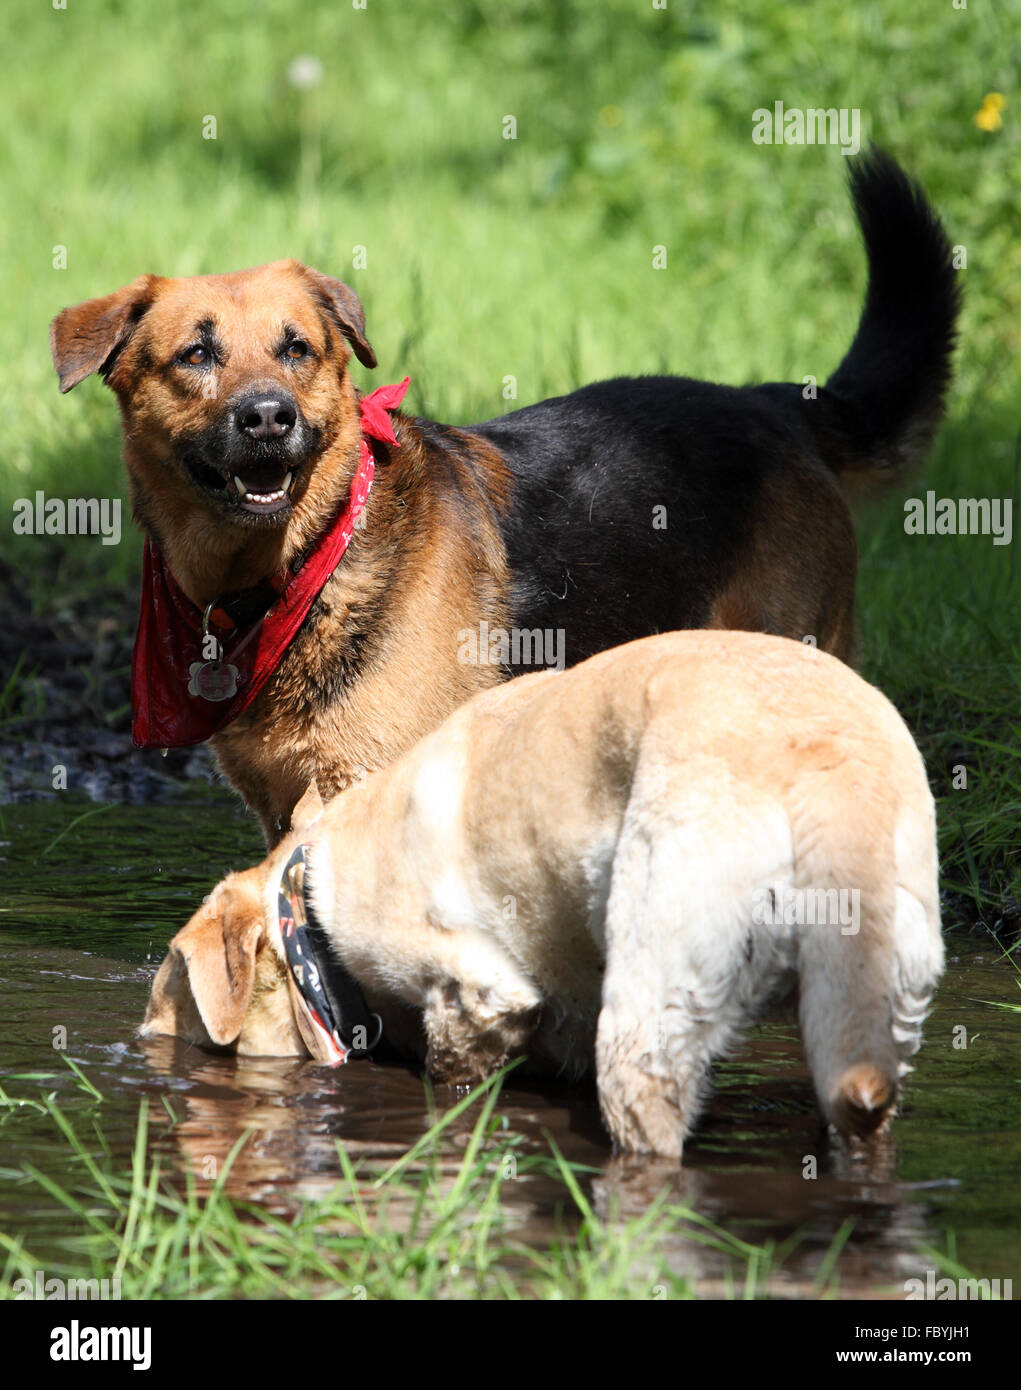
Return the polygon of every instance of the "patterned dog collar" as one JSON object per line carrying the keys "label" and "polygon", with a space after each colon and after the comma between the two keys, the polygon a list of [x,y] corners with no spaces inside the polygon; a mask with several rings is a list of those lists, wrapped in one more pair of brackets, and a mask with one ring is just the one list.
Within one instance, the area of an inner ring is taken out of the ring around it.
{"label": "patterned dog collar", "polygon": [[311,846],[303,844],[296,848],[286,865],[280,883],[278,901],[280,927],[289,967],[309,1022],[330,1066],[346,1063],[352,1054],[364,1055],[378,1045],[384,1029],[379,1015],[369,1013],[358,985],[335,958],[331,959],[327,934],[315,915],[309,895],[310,871],[307,855]]}

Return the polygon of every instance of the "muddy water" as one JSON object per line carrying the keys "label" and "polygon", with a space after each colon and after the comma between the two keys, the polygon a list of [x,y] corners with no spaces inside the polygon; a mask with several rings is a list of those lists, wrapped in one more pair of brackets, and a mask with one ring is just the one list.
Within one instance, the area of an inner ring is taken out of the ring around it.
{"label": "muddy water", "polygon": [[[363,1062],[333,1071],[292,1060],[215,1057],[165,1038],[143,1044],[133,1035],[166,942],[225,871],[255,862],[262,850],[258,831],[230,799],[213,790],[179,807],[97,809],[68,801],[2,808],[0,837],[0,1078],[11,1095],[81,1095],[53,1044],[66,1028],[67,1050],[103,1094],[100,1137],[126,1170],[141,1096],[150,1099],[150,1148],[179,1172],[190,1169],[200,1181],[246,1129],[254,1130],[230,1174],[232,1191],[280,1209],[296,1194],[324,1193],[339,1177],[335,1142],[341,1139],[352,1156],[388,1160],[400,1155],[428,1128],[430,1117],[423,1084],[409,1069]],[[1021,1002],[1015,974],[996,949],[956,932],[948,941],[951,961],[892,1145],[865,1170],[852,1155],[828,1149],[820,1133],[793,1022],[776,1020],[758,1028],[718,1074],[715,1096],[682,1167],[612,1161],[591,1091],[510,1078],[498,1110],[529,1151],[547,1154],[549,1133],[567,1157],[596,1170],[587,1185],[598,1210],[638,1213],[666,1184],[677,1198],[730,1233],[759,1246],[773,1241],[782,1255],[767,1282],[779,1293],[810,1292],[838,1240],[846,1237],[834,1269],[842,1295],[903,1296],[903,1279],[934,1266],[929,1250],[948,1251],[976,1277],[1021,1279],[1021,1015],[995,1006]],[[41,1256],[65,1223],[59,1208],[35,1185],[17,1178],[26,1163],[66,1180],[69,1162],[48,1115],[0,1112],[0,1228]],[[565,1222],[563,1190],[543,1178],[505,1184],[515,1239],[540,1243]],[[728,1258],[678,1234],[665,1252],[676,1271],[698,1276],[706,1293],[724,1290]],[[447,1137],[450,1163],[455,1166],[472,1111]],[[53,1080],[3,1079],[42,1072]],[[441,1107],[457,1098],[440,1090]]]}

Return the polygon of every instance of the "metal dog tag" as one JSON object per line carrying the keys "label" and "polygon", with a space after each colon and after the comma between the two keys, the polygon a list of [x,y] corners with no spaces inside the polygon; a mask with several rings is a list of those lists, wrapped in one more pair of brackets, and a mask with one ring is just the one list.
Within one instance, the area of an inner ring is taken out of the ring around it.
{"label": "metal dog tag", "polygon": [[236,692],[238,671],[233,665],[218,660],[201,663],[192,663],[189,669],[191,678],[188,685],[188,692],[211,702],[219,702],[232,698]]}
{"label": "metal dog tag", "polygon": [[201,662],[192,663],[189,667],[190,680],[188,686],[188,692],[210,702],[221,702],[232,698],[237,690],[238,669],[234,665],[222,661],[223,646],[210,630],[210,619],[215,603],[210,603],[205,609],[202,627],[202,637],[203,655],[211,659]]}

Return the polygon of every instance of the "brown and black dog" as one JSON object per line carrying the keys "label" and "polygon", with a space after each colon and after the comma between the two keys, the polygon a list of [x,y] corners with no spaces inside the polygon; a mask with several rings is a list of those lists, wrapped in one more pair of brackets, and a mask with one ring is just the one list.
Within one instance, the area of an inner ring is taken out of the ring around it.
{"label": "brown and black dog", "polygon": [[[737,389],[671,376],[602,382],[482,425],[459,429],[395,412],[396,447],[377,444],[375,483],[354,537],[266,684],[243,712],[212,739],[221,767],[259,816],[271,846],[286,831],[293,806],[313,778],[327,798],[367,771],[391,762],[478,690],[542,662],[570,665],[630,639],[676,628],[737,627],[809,639],[846,660],[854,657],[856,546],[848,500],[871,479],[894,475],[926,450],[942,415],[959,302],[949,243],[924,195],[888,156],[876,151],[852,165],[851,190],[869,258],[869,287],[857,334],[839,369],[817,393],[787,383]],[[352,351],[365,366],[376,366],[360,303],[352,289],[293,260],[233,274],[177,279],[146,275],[111,295],[66,309],[53,321],[52,349],[63,392],[98,371],[119,398],[134,514],[184,594],[199,611],[296,566],[347,501],[360,460],[360,397],[346,368]],[[181,685],[181,703],[199,697]]]}

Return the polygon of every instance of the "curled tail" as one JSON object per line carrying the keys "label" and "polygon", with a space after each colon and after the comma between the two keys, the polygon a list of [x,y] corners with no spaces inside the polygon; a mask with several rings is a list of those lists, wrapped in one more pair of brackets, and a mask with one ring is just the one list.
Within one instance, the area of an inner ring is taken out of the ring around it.
{"label": "curled tail", "polygon": [[851,437],[856,466],[888,471],[911,465],[930,445],[943,414],[945,395],[951,379],[951,363],[960,298],[950,242],[938,217],[919,185],[909,178],[890,155],[876,148],[852,164],[849,176],[851,194],[864,239],[869,265],[868,289],[856,336],[842,362],[824,388],[843,415],[844,425]]}
{"label": "curled tail", "polygon": [[[938,216],[921,189],[886,152],[875,148],[850,163],[849,187],[868,257],[868,288],[857,331],[850,348],[816,400],[805,401],[799,412],[818,439],[824,456],[846,491],[853,496],[895,479],[923,458],[943,417],[961,298],[949,240]],[[800,386],[769,385],[761,389],[794,403],[802,395]]]}

